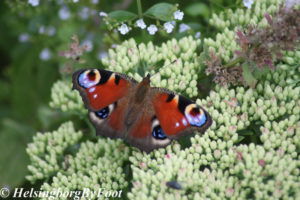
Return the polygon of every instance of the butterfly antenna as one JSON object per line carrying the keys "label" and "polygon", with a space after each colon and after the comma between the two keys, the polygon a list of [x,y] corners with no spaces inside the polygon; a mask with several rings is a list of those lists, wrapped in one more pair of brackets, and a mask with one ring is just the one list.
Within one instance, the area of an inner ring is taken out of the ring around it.
{"label": "butterfly antenna", "polygon": [[[176,59],[174,60],[170,63],[166,65],[165,65],[159,69],[159,71],[154,74],[149,78],[151,78],[155,76],[160,73],[160,71],[164,68],[169,66],[173,64],[178,60]],[[154,66],[150,67],[152,68],[151,70],[154,68],[152,67],[156,67]]]}

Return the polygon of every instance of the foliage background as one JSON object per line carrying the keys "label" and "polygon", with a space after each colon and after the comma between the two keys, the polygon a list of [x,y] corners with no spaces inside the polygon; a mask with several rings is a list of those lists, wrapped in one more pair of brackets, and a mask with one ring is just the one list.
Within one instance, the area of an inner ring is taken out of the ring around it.
{"label": "foliage background", "polygon": [[[119,9],[137,13],[137,7],[136,2],[131,0],[117,1],[100,0],[97,4],[90,3],[93,1],[80,1],[76,4],[72,1],[57,1],[41,2],[39,6],[33,7],[25,1],[0,1],[0,8],[0,99],[0,187],[6,186],[10,188],[19,187],[34,187],[39,188],[42,183],[37,181],[34,186],[24,179],[28,173],[27,166],[30,162],[25,149],[37,132],[54,131],[65,121],[72,120],[77,128],[86,126],[82,119],[73,113],[62,112],[49,107],[50,96],[53,83],[62,78],[69,76],[68,70],[70,65],[76,65],[76,68],[82,68],[86,66],[104,67],[99,58],[105,52],[115,44],[120,44],[127,39],[134,38],[137,43],[152,41],[156,46],[172,38],[179,39],[189,34],[193,35],[197,32],[201,31],[201,38],[214,38],[220,31],[208,21],[213,18],[213,14],[217,15],[225,9],[230,8],[234,9],[242,7],[242,1],[227,0],[199,1],[194,0],[181,2],[175,1],[165,1],[173,4],[180,3],[179,8],[185,13],[183,22],[191,26],[193,30],[182,33],[178,33],[178,26],[172,34],[158,33],[153,37],[146,32],[136,28],[124,36],[107,30],[98,14],[101,11],[108,12]],[[92,50],[82,55],[80,62],[68,61],[58,53],[66,50],[72,41],[71,37],[76,34],[80,41],[92,40],[93,46]],[[66,20],[61,19],[59,12],[63,6],[68,6],[71,16]],[[41,53],[46,47],[50,50],[51,56],[50,60],[41,59]],[[143,11],[155,4],[151,1],[142,1]],[[55,27],[55,32],[52,36],[40,28]],[[29,35],[28,41],[24,42],[20,41],[20,36],[25,33]],[[88,18],[82,17],[83,8],[88,8]]]}

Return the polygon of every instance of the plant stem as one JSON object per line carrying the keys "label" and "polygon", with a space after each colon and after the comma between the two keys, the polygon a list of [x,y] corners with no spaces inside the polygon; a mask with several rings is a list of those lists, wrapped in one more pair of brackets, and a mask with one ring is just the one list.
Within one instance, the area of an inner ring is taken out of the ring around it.
{"label": "plant stem", "polygon": [[92,136],[95,136],[96,134],[95,128],[94,127],[86,117],[83,118],[84,120],[87,124],[91,132],[90,132]]}
{"label": "plant stem", "polygon": [[237,58],[233,60],[233,61],[226,64],[225,67],[228,68],[233,66],[236,65],[236,64],[244,61],[244,59],[240,57]]}
{"label": "plant stem", "polygon": [[142,10],[141,0],[137,0],[137,5],[139,18],[142,18],[143,13]]}

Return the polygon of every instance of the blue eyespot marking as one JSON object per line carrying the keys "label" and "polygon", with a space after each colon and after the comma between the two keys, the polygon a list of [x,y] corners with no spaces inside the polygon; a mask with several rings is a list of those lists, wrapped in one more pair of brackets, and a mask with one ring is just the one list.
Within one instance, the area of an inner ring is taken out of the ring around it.
{"label": "blue eyespot marking", "polygon": [[205,124],[207,119],[205,113],[201,110],[199,108],[195,108],[191,110],[190,113],[186,114],[186,117],[190,124],[193,126],[201,127],[202,126]]}
{"label": "blue eyespot marking", "polygon": [[153,137],[157,139],[161,139],[161,140],[166,138],[166,136],[161,127],[162,126],[157,126],[153,129],[152,133]]}
{"label": "blue eyespot marking", "polygon": [[88,73],[86,73],[84,72],[79,75],[78,80],[79,85],[85,88],[89,88],[97,84],[97,81],[95,77],[96,77],[95,73],[92,71]]}
{"label": "blue eyespot marking", "polygon": [[108,117],[109,115],[109,107],[108,106],[104,108],[99,111],[94,112],[96,113],[96,114],[99,118],[104,119]]}

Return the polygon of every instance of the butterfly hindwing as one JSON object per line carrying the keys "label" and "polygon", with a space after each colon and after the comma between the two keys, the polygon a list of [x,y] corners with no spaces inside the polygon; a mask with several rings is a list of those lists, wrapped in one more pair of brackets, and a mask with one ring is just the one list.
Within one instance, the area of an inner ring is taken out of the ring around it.
{"label": "butterfly hindwing", "polygon": [[95,126],[97,135],[101,135],[106,136],[112,138],[120,138],[124,139],[126,130],[123,123],[125,115],[128,102],[128,98],[121,98],[120,100],[99,111],[89,111],[89,116],[90,120],[94,126]]}
{"label": "butterfly hindwing", "polygon": [[145,102],[144,106],[140,110],[141,114],[137,119],[128,132],[128,134],[125,140],[130,144],[148,153],[155,149],[159,148],[164,147],[170,144],[171,140],[163,135],[160,134],[160,128],[159,123],[156,117],[155,116],[155,112],[152,104],[149,100],[149,102]]}

